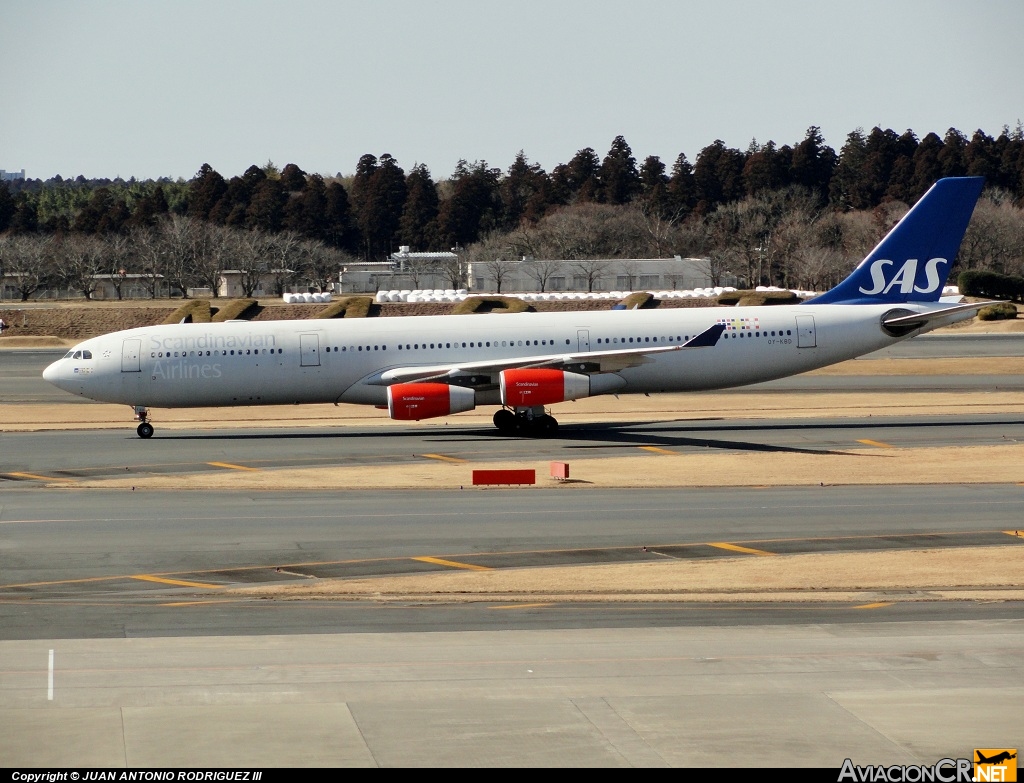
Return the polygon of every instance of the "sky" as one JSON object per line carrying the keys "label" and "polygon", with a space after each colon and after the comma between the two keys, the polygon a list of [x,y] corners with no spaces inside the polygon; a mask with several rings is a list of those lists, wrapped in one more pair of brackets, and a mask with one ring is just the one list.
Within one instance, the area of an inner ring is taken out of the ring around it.
{"label": "sky", "polygon": [[1024,3],[1019,0],[868,0],[839,2],[702,0],[286,0],[0,0],[0,169],[26,171],[27,177],[191,178],[205,162],[228,178],[256,165],[294,163],[308,173],[352,174],[362,154],[391,154],[406,171],[423,162],[436,180],[450,177],[460,158],[507,170],[519,151],[548,171],[589,146],[602,158],[616,136],[624,136],[638,162],[657,154],[669,168],[681,151],[691,160],[716,139],[745,150],[752,141],[796,145],[814,125],[838,152],[850,131],[877,126],[924,135],[954,127],[969,136],[978,128],[993,136],[1024,120]]}

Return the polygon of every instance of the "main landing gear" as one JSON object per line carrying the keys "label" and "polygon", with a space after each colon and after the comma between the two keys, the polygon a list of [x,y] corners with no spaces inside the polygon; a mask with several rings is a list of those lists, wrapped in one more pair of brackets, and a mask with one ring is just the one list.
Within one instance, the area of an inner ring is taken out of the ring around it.
{"label": "main landing gear", "polygon": [[134,406],[136,420],[141,421],[137,428],[137,433],[140,438],[147,439],[151,437],[154,433],[154,427],[148,421],[149,411],[143,406]]}
{"label": "main landing gear", "polygon": [[499,409],[493,416],[493,422],[499,431],[505,434],[514,434],[537,437],[548,437],[554,435],[558,428],[558,422],[554,417],[544,411],[544,407],[510,409],[506,408]]}

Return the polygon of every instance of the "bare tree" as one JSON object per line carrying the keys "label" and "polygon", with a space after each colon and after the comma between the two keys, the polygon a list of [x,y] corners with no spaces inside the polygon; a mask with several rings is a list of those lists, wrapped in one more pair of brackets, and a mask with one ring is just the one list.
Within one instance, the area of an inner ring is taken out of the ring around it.
{"label": "bare tree", "polygon": [[37,292],[45,288],[55,276],[54,256],[55,242],[53,238],[26,234],[0,236],[0,265],[5,276],[4,283],[12,286],[17,292],[22,302],[27,301]]}
{"label": "bare tree", "polygon": [[103,238],[105,260],[110,282],[115,291],[118,300],[123,300],[124,290],[134,258],[132,243],[130,237],[125,234],[112,234]]}
{"label": "bare tree", "polygon": [[164,255],[160,227],[151,227],[135,228],[130,232],[129,237],[133,247],[142,281],[151,298],[154,299],[161,294],[164,280],[163,268],[164,264]]}
{"label": "bare tree", "polygon": [[347,253],[328,247],[321,242],[309,239],[301,244],[300,249],[302,256],[302,267],[303,273],[321,292],[329,290],[338,277],[339,270],[344,264],[354,262],[355,258]]}
{"label": "bare tree", "polygon": [[617,273],[616,288],[620,287],[618,278],[625,278],[626,286],[626,290],[633,291],[637,285],[640,269],[640,265],[636,259],[626,259],[616,262],[615,267]]}
{"label": "bare tree", "polygon": [[231,242],[231,235],[238,231],[200,220],[194,226],[194,230],[191,235],[191,252],[189,273],[188,277],[193,286],[209,289],[212,296],[217,296],[220,272],[224,267],[226,253]]}
{"label": "bare tree", "polygon": [[237,268],[240,273],[240,283],[244,297],[252,297],[269,272],[271,260],[274,258],[269,235],[258,229],[252,229],[242,234],[239,252]]}
{"label": "bare tree", "polygon": [[196,258],[199,251],[199,239],[201,231],[201,222],[191,217],[174,214],[160,225],[159,237],[162,248],[162,266],[165,279],[171,287],[178,289],[183,297],[187,297],[188,289],[195,281]]}
{"label": "bare tree", "polygon": [[522,262],[522,268],[526,275],[535,282],[538,291],[542,293],[546,292],[552,278],[564,271],[563,263],[559,260],[551,259],[530,259]]}
{"label": "bare tree", "polygon": [[413,288],[418,289],[424,287],[429,278],[432,282],[439,270],[438,265],[435,259],[416,253],[403,259],[401,273],[409,278]]}
{"label": "bare tree", "polygon": [[89,301],[98,287],[105,266],[102,242],[92,235],[68,235],[56,248],[56,262],[58,277],[67,287],[78,291]]}
{"label": "bare tree", "polygon": [[709,254],[700,258],[697,264],[697,268],[707,279],[712,287],[716,287],[724,285],[727,275],[742,279],[741,275],[733,275],[733,268],[739,268],[735,262],[745,263],[743,259],[730,249],[723,251],[713,251]]}
{"label": "bare tree", "polygon": [[472,244],[468,250],[468,261],[469,269],[475,273],[482,268],[487,278],[494,281],[496,293],[501,293],[504,286],[520,263],[513,248],[508,241],[506,236],[496,232],[491,232],[482,241]]}
{"label": "bare tree", "polygon": [[274,291],[277,296],[282,296],[286,288],[291,286],[299,277],[299,269],[302,265],[302,238],[295,232],[289,230],[268,236],[267,251],[271,258],[270,268],[268,272],[273,281]]}
{"label": "bare tree", "polygon": [[456,289],[467,287],[467,283],[466,276],[468,268],[468,262],[464,252],[460,250],[456,250],[454,258],[445,258],[441,263],[441,268],[444,278],[451,288]]}
{"label": "bare tree", "polygon": [[642,224],[650,241],[651,255],[658,258],[671,254],[671,249],[675,242],[682,209],[667,218],[649,204],[645,205],[635,210],[642,219]]}
{"label": "bare tree", "polygon": [[593,292],[595,288],[601,286],[604,277],[612,263],[609,259],[574,259],[566,264],[573,274],[574,280],[578,277],[584,280],[587,292]]}
{"label": "bare tree", "polygon": [[976,206],[958,255],[959,265],[962,269],[983,269],[1005,274],[1020,274],[1024,264],[1024,210],[1014,207],[1008,193],[996,190],[985,193]]}

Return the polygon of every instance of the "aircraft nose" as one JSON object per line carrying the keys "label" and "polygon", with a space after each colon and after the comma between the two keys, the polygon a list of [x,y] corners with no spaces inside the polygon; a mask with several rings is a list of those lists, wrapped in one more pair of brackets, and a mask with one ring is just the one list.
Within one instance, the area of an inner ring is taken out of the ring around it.
{"label": "aircraft nose", "polygon": [[61,361],[57,360],[45,368],[42,374],[43,379],[52,384],[58,385],[60,377],[60,369]]}

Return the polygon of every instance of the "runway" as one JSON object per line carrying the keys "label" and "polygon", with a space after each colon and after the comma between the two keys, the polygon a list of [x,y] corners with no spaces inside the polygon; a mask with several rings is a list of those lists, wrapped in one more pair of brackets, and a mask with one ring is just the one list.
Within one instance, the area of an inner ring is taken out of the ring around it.
{"label": "runway", "polygon": [[[218,595],[231,586],[453,570],[464,566],[503,569],[749,555],[716,547],[723,543],[774,555],[1016,544],[1024,487],[1018,484],[957,485],[954,465],[947,484],[932,486],[753,488],[623,491],[594,490],[341,492],[180,492],[74,489],[80,478],[224,470],[213,463],[252,467],[392,464],[439,453],[469,462],[529,454],[577,460],[632,453],[645,446],[738,451],[762,460],[784,450],[823,451],[867,440],[899,446],[988,445],[1024,439],[1024,420],[1008,415],[822,420],[625,423],[597,428],[571,426],[545,442],[495,437],[492,430],[470,426],[428,435],[371,428],[163,432],[147,443],[129,431],[3,433],[0,446],[0,755],[5,765],[218,766],[762,766],[923,763],[969,755],[974,747],[1014,747],[1023,733],[1024,611],[1022,602],[912,602],[897,594],[872,604],[511,604],[485,602],[439,605],[321,600],[294,602]],[[50,356],[1,353],[0,402],[48,401],[28,369]],[[915,340],[897,348],[936,355],[1020,354],[1024,339]],[[790,381],[858,388],[886,380],[852,377]],[[985,383],[977,378],[951,376],[940,383]],[[998,376],[1013,389],[1020,376]]]}

